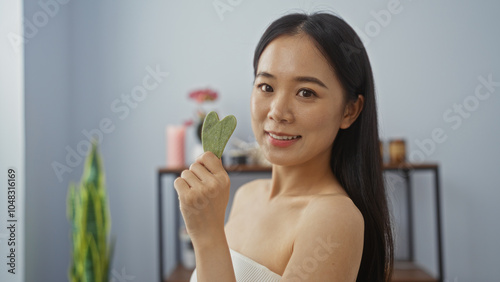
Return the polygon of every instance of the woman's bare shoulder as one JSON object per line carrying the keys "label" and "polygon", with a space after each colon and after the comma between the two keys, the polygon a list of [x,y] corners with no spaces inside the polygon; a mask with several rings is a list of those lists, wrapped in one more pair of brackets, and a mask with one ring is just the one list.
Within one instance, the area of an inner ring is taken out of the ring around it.
{"label": "woman's bare shoulder", "polygon": [[298,224],[298,229],[297,233],[299,237],[311,239],[311,236],[333,236],[340,241],[348,241],[362,247],[363,243],[364,225],[364,219],[361,212],[349,197],[343,194],[328,194],[326,195],[319,195],[311,200],[305,209],[303,216]]}
{"label": "woman's bare shoulder", "polygon": [[360,211],[350,198],[346,195],[341,193],[334,193],[332,194],[328,194],[318,195],[311,200],[306,209],[304,214],[305,216],[305,220],[309,222],[323,222],[327,221],[332,223],[339,222],[353,222],[354,224],[353,228],[358,229],[363,229],[364,225],[364,221],[362,213]]}
{"label": "woman's bare shoulder", "polygon": [[234,200],[248,200],[249,197],[256,197],[268,187],[269,183],[269,179],[256,179],[242,185],[236,192],[234,195]]}
{"label": "woman's bare shoulder", "polygon": [[236,190],[234,196],[229,219],[236,213],[244,209],[247,204],[255,202],[257,198],[261,193],[267,186],[270,180],[267,179],[257,179],[244,184]]}
{"label": "woman's bare shoulder", "polygon": [[328,278],[337,281],[355,281],[361,260],[364,234],[364,222],[362,214],[348,196],[337,194],[319,195],[310,201],[301,220],[298,224],[297,236],[294,241],[293,252],[283,277],[287,278],[294,277],[296,271],[305,261],[313,259],[316,266],[315,271],[305,274],[307,281],[323,281]]}
{"label": "woman's bare shoulder", "polygon": [[315,204],[310,206],[314,207],[318,205],[324,205],[334,210],[339,209],[343,210],[347,208],[351,212],[359,212],[359,210],[348,195],[344,193],[332,193],[328,194],[320,194],[313,198],[311,202]]}

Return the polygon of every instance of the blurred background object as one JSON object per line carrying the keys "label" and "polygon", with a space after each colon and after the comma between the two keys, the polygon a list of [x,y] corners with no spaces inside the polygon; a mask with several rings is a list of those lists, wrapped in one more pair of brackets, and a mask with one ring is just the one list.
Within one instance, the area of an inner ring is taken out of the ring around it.
{"label": "blurred background object", "polygon": [[406,151],[405,140],[403,139],[391,139],[389,142],[389,149],[390,163],[393,164],[398,164],[402,163],[406,161]]}

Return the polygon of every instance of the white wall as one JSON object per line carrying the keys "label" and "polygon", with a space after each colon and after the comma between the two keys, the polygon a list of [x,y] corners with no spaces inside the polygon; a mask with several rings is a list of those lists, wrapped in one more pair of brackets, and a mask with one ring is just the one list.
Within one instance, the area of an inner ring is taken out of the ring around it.
{"label": "white wall", "polygon": [[23,5],[22,1],[4,1],[0,9],[0,33],[3,37],[0,41],[0,128],[1,135],[0,144],[0,220],[2,228],[0,230],[0,252],[1,256],[0,273],[0,281],[20,282],[25,280],[25,226],[26,222],[25,209],[25,157],[24,106],[23,49],[22,45],[16,45],[16,38],[22,35],[22,13]]}
{"label": "white wall", "polygon": [[[35,38],[26,45],[27,184],[38,187],[30,203],[33,222],[31,243],[32,263],[28,265],[28,276],[35,272],[51,281],[62,281],[67,271],[69,227],[64,216],[67,181],[79,179],[82,167],[78,165],[59,182],[50,165],[54,161],[65,163],[65,146],[75,149],[87,138],[82,131],[90,131],[109,118],[114,131],[103,134],[101,149],[106,170],[112,220],[111,233],[118,237],[113,269],[135,277],[135,281],[153,281],[157,278],[156,169],[165,164],[165,125],[179,123],[192,116],[196,106],[186,98],[192,88],[210,86],[219,90],[222,99],[215,105],[223,115],[234,113],[240,122],[235,135],[246,140],[251,139],[248,102],[252,83],[252,54],[259,37],[270,22],[287,12],[299,10],[312,11],[327,9],[338,13],[359,30],[366,32],[390,1],[273,1],[229,1],[235,5],[220,18],[211,1],[174,1],[76,1],[68,3]],[[411,156],[422,153],[426,161],[436,161],[441,165],[446,278],[450,281],[490,281],[495,279],[500,228],[492,216],[500,211],[494,201],[500,197],[494,174],[500,165],[500,135],[496,121],[499,107],[498,90],[479,104],[459,126],[444,119],[442,115],[455,105],[471,101],[480,76],[492,75],[493,81],[500,81],[499,38],[494,33],[500,22],[495,13],[500,5],[492,0],[473,3],[400,1],[396,14],[378,30],[372,30],[367,48],[372,61],[378,93],[382,135],[385,139],[402,135],[407,139]],[[116,108],[126,105],[120,101],[122,95],[129,95],[148,73],[147,68],[157,68],[168,74],[133,108],[128,106],[128,114]],[[434,222],[426,214],[431,190],[416,195],[415,206],[425,212],[417,214],[419,231]],[[447,137],[445,141],[426,151],[419,148],[416,142],[431,138],[434,128],[441,128]],[[57,249],[60,256],[50,260],[44,256],[49,249]],[[415,180],[415,188],[430,182],[425,176]],[[37,4],[29,4],[24,15],[32,15]],[[393,196],[400,200],[401,192],[395,191]],[[193,143],[194,133],[190,132],[189,145]]]}

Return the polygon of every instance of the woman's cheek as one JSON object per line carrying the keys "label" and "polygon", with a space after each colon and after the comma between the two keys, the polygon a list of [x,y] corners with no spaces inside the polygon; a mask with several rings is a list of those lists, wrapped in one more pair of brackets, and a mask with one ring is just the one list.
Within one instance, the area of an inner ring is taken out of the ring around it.
{"label": "woman's cheek", "polygon": [[260,144],[260,135],[263,129],[262,130],[263,125],[263,121],[261,117],[262,115],[263,110],[262,105],[261,106],[257,100],[259,100],[254,96],[256,95],[252,94],[251,103],[251,125],[254,135],[259,142]]}
{"label": "woman's cheek", "polygon": [[251,112],[253,117],[258,117],[260,114],[264,109],[265,104],[262,98],[263,97],[258,97],[259,95],[255,93],[252,93],[251,100]]}
{"label": "woman's cheek", "polygon": [[331,139],[333,140],[337,133],[338,129],[340,126],[340,115],[334,114],[333,110],[328,111],[328,109],[317,109],[312,111],[308,111],[302,118],[306,121],[309,126],[309,130],[313,130],[323,137],[326,140]]}

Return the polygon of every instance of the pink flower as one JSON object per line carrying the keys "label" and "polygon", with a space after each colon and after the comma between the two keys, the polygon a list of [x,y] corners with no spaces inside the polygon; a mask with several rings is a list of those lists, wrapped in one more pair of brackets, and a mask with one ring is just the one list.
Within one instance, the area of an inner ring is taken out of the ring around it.
{"label": "pink flower", "polygon": [[194,100],[198,103],[202,103],[206,101],[213,101],[217,99],[218,97],[218,93],[215,91],[208,88],[204,89],[202,89],[193,91],[189,94],[189,98]]}

